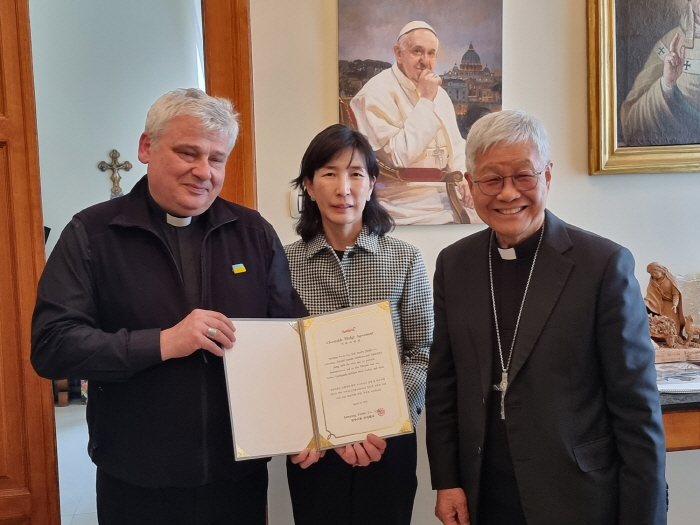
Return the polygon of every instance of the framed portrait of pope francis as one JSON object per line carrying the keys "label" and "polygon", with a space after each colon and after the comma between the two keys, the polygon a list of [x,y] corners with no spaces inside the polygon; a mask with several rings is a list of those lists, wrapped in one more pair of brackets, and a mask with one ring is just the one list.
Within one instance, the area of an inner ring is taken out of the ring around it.
{"label": "framed portrait of pope francis", "polygon": [[374,189],[380,203],[390,214],[397,225],[464,224],[481,222],[474,209],[470,191],[465,179],[465,139],[473,123],[482,116],[501,109],[502,55],[502,0],[338,0],[339,108],[340,121],[357,129],[368,138],[380,164],[380,174]]}
{"label": "framed portrait of pope francis", "polygon": [[589,164],[591,174],[686,172],[700,170],[700,0],[588,0],[589,33],[588,38],[589,66]]}

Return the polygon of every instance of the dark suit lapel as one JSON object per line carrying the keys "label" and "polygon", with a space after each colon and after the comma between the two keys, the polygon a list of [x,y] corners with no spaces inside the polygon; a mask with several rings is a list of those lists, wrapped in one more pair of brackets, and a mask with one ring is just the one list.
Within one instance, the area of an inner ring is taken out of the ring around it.
{"label": "dark suit lapel", "polygon": [[467,305],[465,323],[476,352],[484,397],[491,388],[491,380],[493,341],[493,319],[488,264],[489,235],[492,230],[488,229],[476,235],[481,237],[470,253],[464,255],[472,262],[465,271],[465,279],[464,300]]}
{"label": "dark suit lapel", "polygon": [[562,254],[571,247],[571,242],[565,228],[565,224],[547,210],[545,224],[545,235],[539,251],[535,267],[521,318],[509,373],[509,382],[513,381],[531,353],[551,313],[561,294],[575,263]]}

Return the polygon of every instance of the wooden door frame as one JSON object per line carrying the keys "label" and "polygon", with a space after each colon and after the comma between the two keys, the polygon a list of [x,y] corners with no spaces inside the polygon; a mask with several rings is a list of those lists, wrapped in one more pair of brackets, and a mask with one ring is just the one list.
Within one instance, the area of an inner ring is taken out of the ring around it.
{"label": "wooden door frame", "polygon": [[[3,150],[5,171],[0,174],[3,178],[1,196],[6,204],[3,219],[10,240],[0,248],[9,262],[9,278],[12,299],[3,302],[2,344],[3,360],[6,366],[2,374],[19,374],[18,391],[6,392],[10,397],[3,400],[5,407],[12,407],[13,413],[2,418],[21,422],[16,426],[5,427],[6,437],[20,444],[21,452],[5,458],[5,471],[0,474],[4,487],[0,496],[0,523],[24,523],[58,525],[60,521],[55,431],[52,393],[50,383],[36,376],[30,362],[31,321],[38,279],[44,265],[44,243],[34,89],[30,37],[28,0],[14,0],[4,5],[2,24],[2,69],[11,68],[0,75],[3,114],[0,118],[0,146]],[[21,475],[9,464],[16,465],[21,464]],[[13,372],[7,369],[9,363]]]}
{"label": "wooden door frame", "polygon": [[238,140],[227,162],[227,176],[220,196],[251,208],[257,208],[255,152],[253,106],[252,60],[251,53],[249,0],[202,0],[202,8],[206,89],[209,94],[231,99],[240,115],[240,130]]}

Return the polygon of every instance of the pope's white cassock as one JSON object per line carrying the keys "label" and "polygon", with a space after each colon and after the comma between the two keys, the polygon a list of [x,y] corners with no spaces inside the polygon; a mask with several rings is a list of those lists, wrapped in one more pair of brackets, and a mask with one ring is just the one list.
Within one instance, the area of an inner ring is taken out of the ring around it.
{"label": "pope's white cassock", "polygon": [[[452,102],[444,89],[439,87],[434,102],[421,97],[415,84],[401,72],[395,63],[391,68],[383,71],[368,81],[350,103],[356,119],[358,128],[368,139],[378,158],[388,165],[398,168],[418,167],[446,169],[465,173],[465,142],[459,131]],[[397,225],[420,224],[441,224],[460,222],[450,205],[445,183],[407,183],[380,176],[374,190],[380,202],[394,219]],[[465,208],[472,222],[481,222],[473,209]]]}
{"label": "pope's white cassock", "polygon": [[[620,110],[623,137],[626,145],[632,146],[682,144],[700,144],[700,25],[695,22],[691,8],[682,17],[680,26],[669,32],[657,42],[644,67],[637,77]],[[679,50],[681,45],[686,45],[686,59],[683,65],[683,71],[675,85],[667,85],[662,78],[665,57],[670,51],[671,42],[676,34],[680,34]]]}

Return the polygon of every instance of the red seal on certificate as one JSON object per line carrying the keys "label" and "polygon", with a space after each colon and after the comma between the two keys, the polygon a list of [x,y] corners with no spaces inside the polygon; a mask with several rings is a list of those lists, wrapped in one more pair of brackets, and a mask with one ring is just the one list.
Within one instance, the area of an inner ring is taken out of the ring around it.
{"label": "red seal on certificate", "polygon": [[377,414],[380,416],[384,416],[385,414],[385,410],[384,408],[381,408],[377,409]]}

